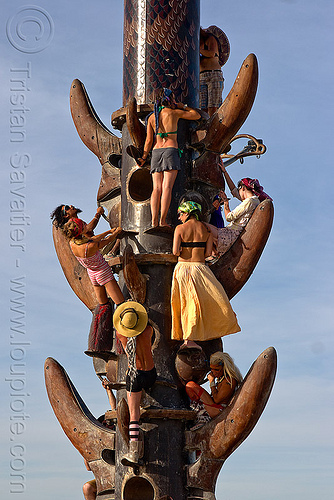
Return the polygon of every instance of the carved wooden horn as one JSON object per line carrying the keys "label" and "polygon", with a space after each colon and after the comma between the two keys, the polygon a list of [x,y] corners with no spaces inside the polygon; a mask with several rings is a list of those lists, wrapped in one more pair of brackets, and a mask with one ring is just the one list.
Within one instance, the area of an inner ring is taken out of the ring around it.
{"label": "carved wooden horn", "polygon": [[98,492],[114,488],[114,465],[111,459],[113,450],[115,450],[115,432],[104,427],[90,412],[78,393],[63,367],[54,359],[50,357],[46,359],[44,368],[46,388],[51,405],[58,420],[66,435],[74,446],[88,463],[95,476],[97,483]]}
{"label": "carved wooden horn", "polygon": [[137,111],[137,102],[134,97],[129,99],[127,104],[126,113],[126,121],[129,133],[131,137],[133,143],[141,152],[143,149],[146,137],[146,132],[145,127],[139,119]]}
{"label": "carved wooden horn", "polygon": [[96,113],[83,84],[80,80],[76,79],[72,82],[70,96],[70,108],[74,124],[80,137],[83,142],[98,158],[102,166],[107,162],[111,153],[122,155],[122,140],[112,133],[102,122]]}
{"label": "carved wooden horn", "polygon": [[212,115],[208,122],[206,136],[200,143],[207,150],[219,153],[223,152],[230,141],[245,121],[252,107],[256,94],[258,82],[258,65],[256,56],[253,54],[249,54],[242,65],[232,88],[217,112]]}
{"label": "carved wooden horn", "polygon": [[230,300],[236,295],[248,280],[252,274],[266,244],[271,230],[274,214],[274,207],[271,200],[266,199],[258,205],[245,229],[232,246],[217,262],[210,267],[218,280],[222,283],[227,295]]}
{"label": "carved wooden horn", "polygon": [[124,280],[133,300],[143,304],[145,302],[146,292],[146,278],[140,272],[136,263],[133,250],[129,243],[125,248],[123,254],[123,272]]}

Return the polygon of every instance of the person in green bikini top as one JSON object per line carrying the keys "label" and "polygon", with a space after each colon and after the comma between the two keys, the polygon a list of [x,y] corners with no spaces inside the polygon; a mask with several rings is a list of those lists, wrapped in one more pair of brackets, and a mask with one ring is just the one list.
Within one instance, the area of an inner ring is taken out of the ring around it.
{"label": "person in green bikini top", "polygon": [[180,160],[178,148],[177,133],[178,123],[179,119],[194,120],[200,119],[200,114],[195,110],[181,103],[176,102],[173,94],[170,89],[162,88],[155,92],[154,107],[154,111],[149,118],[147,124],[147,134],[142,157],[138,159],[138,165],[143,166],[146,161],[147,157],[153,146],[150,171],[152,175],[153,185],[153,189],[150,201],[151,205],[152,227],[163,227],[168,226],[167,221],[167,215],[171,200],[172,190],[177,174],[180,169]]}

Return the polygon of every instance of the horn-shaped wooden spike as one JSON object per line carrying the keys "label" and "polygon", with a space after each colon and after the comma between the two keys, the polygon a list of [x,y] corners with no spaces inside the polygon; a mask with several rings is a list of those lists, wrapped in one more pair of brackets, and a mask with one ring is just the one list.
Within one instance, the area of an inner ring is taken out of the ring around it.
{"label": "horn-shaped wooden spike", "polygon": [[259,204],[244,230],[230,249],[214,264],[210,267],[217,278],[222,284],[226,292],[229,299],[236,295],[248,280],[252,273],[260,257],[265,246],[271,230],[274,213],[274,208],[271,200],[267,199]]}
{"label": "horn-shaped wooden spike", "polygon": [[210,119],[208,123],[206,137],[199,143],[206,149],[218,153],[223,152],[231,140],[245,121],[252,107],[256,94],[258,82],[258,65],[256,56],[253,54],[249,54],[243,63],[233,86],[231,90],[218,110]]}
{"label": "horn-shaped wooden spike", "polygon": [[134,145],[142,152],[144,145],[146,137],[146,132],[145,127],[139,119],[137,112],[137,102],[135,98],[130,98],[127,105],[126,110],[126,122],[130,136]]}
{"label": "horn-shaped wooden spike", "polygon": [[277,356],[276,351],[273,347],[269,347],[259,356],[252,366],[229,406],[216,418],[196,431],[186,433],[186,446],[187,450],[200,449],[202,453],[198,461],[188,467],[187,478],[187,486],[210,491],[214,491],[216,479],[223,463],[247,437],[255,426],[263,411],[269,398],[275,378],[277,365]]}
{"label": "horn-shaped wooden spike", "polygon": [[123,397],[119,402],[117,408],[117,424],[121,435],[123,439],[127,445],[128,447],[129,441],[129,427],[130,419],[129,408],[127,403]]}
{"label": "horn-shaped wooden spike", "polygon": [[128,244],[125,248],[123,255],[123,272],[124,280],[133,300],[143,304],[145,302],[146,292],[146,279],[140,272],[136,263],[132,247]]}
{"label": "horn-shaped wooden spike", "polygon": [[76,79],[72,82],[70,96],[70,107],[73,120],[79,135],[83,142],[98,158],[101,164],[104,165],[111,154],[116,154],[120,155],[122,152],[122,140],[112,133],[102,122],[95,111],[83,84],[80,80]]}
{"label": "horn-shaped wooden spike", "polygon": [[63,367],[55,360],[50,357],[46,359],[44,368],[46,388],[51,405],[58,420],[65,433],[74,446],[89,464],[91,469],[95,476],[97,483],[97,492],[115,489],[115,475],[113,459],[113,452],[115,449],[115,432],[108,429],[101,424],[92,415],[76,390]]}

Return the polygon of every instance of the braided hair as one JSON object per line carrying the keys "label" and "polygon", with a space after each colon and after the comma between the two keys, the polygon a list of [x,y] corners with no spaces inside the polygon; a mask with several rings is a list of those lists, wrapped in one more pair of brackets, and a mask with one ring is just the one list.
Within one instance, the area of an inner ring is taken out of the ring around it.
{"label": "braided hair", "polygon": [[172,103],[172,98],[173,94],[172,90],[171,90],[167,88],[162,88],[157,91],[155,95],[154,107],[155,123],[155,131],[156,135],[158,133],[159,123],[159,115],[161,111],[163,106],[165,106],[169,107]]}

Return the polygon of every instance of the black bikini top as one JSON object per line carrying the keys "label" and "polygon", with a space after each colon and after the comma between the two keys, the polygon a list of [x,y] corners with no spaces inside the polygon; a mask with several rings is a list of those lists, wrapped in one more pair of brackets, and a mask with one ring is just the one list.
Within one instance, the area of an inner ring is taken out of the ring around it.
{"label": "black bikini top", "polygon": [[181,247],[197,248],[197,247],[201,248],[205,248],[206,246],[206,242],[183,242],[182,240],[181,245]]}

